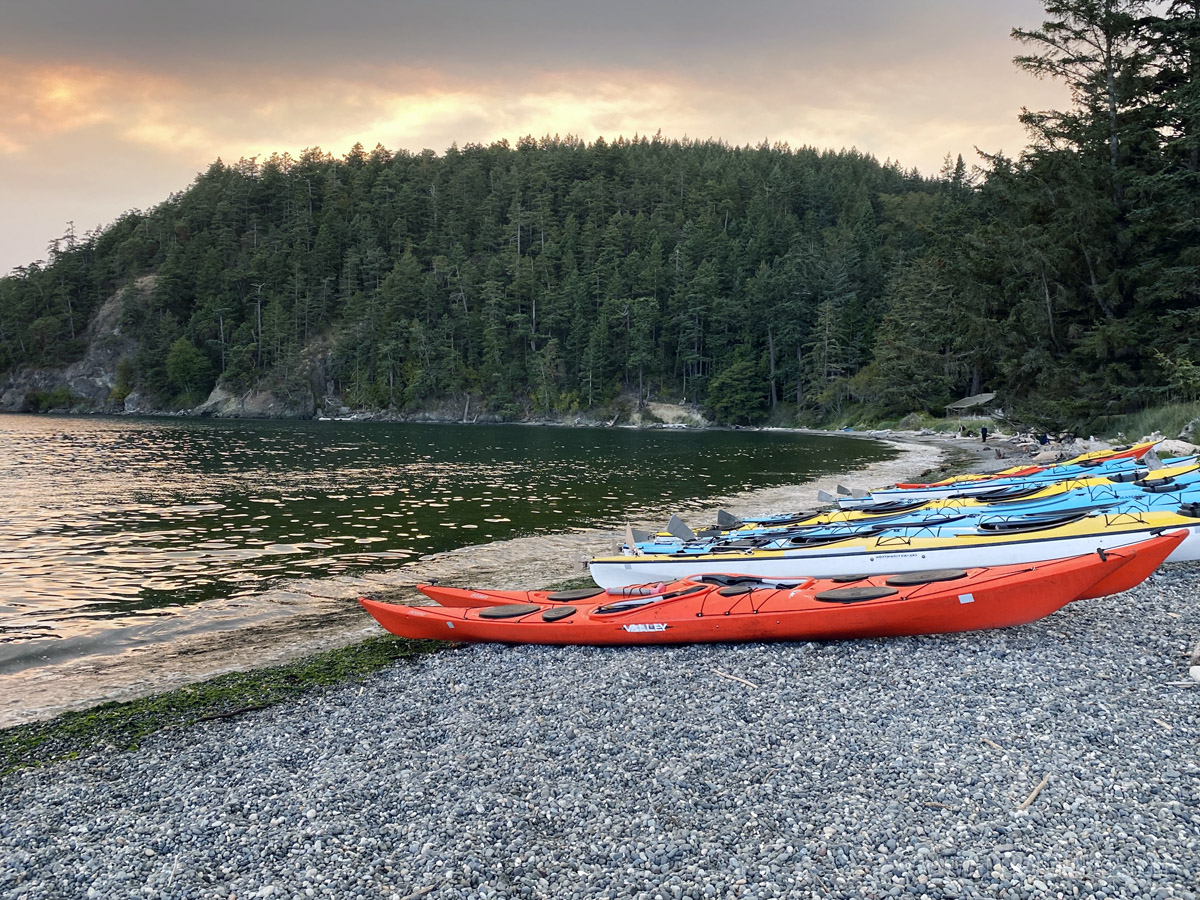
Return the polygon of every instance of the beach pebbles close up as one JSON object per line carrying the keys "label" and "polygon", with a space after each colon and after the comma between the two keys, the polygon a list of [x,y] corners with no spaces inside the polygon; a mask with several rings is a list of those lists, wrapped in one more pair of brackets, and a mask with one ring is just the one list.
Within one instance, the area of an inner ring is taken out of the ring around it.
{"label": "beach pebbles close up", "polygon": [[153,737],[138,749],[13,774],[0,781],[0,895],[8,898],[211,897],[507,898],[1024,897],[1194,898],[1200,895],[1200,684],[1188,677],[1189,655],[1200,633],[1196,566],[1174,566],[1125,595],[1077,603],[1038,623],[1005,631],[884,640],[618,649],[479,646],[445,651],[355,684],[276,707]]}

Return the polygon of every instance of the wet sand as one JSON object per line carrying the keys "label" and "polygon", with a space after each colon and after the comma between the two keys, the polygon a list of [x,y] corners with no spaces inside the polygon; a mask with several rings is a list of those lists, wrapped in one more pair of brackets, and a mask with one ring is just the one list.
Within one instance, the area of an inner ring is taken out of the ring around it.
{"label": "wet sand", "polygon": [[[42,667],[34,674],[0,676],[0,727],[7,727],[114,700],[129,700],[177,688],[230,672],[263,667],[322,650],[345,646],[382,633],[355,600],[363,594],[394,602],[413,602],[420,597],[413,586],[433,580],[506,589],[535,589],[586,575],[586,558],[615,553],[624,536],[614,530],[588,529],[466,547],[426,557],[404,566],[359,577],[290,582],[257,598],[253,627],[222,628],[220,608],[187,640],[152,643],[110,656],[93,656]],[[675,510],[688,522],[700,528],[714,521],[719,508],[744,516],[816,509],[818,491],[835,492],[839,484],[870,489],[913,478],[943,464],[951,447],[967,451],[976,457],[975,470],[999,469],[1015,460],[996,460],[994,452],[972,441],[908,433],[889,436],[885,442],[900,451],[897,458],[806,483],[711,498],[707,503]],[[234,599],[225,612],[241,625],[247,618]],[[660,526],[664,523],[633,522],[640,527]]]}

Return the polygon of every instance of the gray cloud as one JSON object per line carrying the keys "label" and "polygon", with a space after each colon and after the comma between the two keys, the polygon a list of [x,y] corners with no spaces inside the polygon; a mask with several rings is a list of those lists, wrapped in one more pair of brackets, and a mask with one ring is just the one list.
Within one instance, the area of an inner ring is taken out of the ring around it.
{"label": "gray cloud", "polygon": [[974,161],[972,147],[1017,153],[1024,139],[1016,118],[1020,106],[1057,105],[1053,87],[1014,71],[1009,28],[1042,19],[1039,0],[742,0],[654,0],[469,2],[465,0],[208,0],[11,0],[0,14],[0,271],[43,257],[47,243],[73,219],[80,230],[111,221],[125,209],[152,205],[186,186],[207,162],[319,145],[341,154],[355,141],[412,150],[530,135],[573,133],[586,140],[638,132],[752,143],[766,140],[836,149],[849,146],[934,173],[948,151]]}
{"label": "gray cloud", "polygon": [[874,0],[741,0],[608,0],[604,3],[557,0],[512,0],[502,3],[473,0],[353,0],[209,0],[205,2],[164,3],[159,0],[24,0],[4,15],[0,53],[23,56],[170,61],[181,67],[211,62],[272,63],[291,68],[320,63],[396,62],[476,72],[496,67],[542,69],[570,65],[692,66],[698,71],[722,69],[735,78],[738,67],[765,63],[785,67],[808,58],[850,58],[867,67],[878,61],[947,52],[963,41],[1006,40],[1011,25],[1036,21],[1041,6],[1034,0]]}

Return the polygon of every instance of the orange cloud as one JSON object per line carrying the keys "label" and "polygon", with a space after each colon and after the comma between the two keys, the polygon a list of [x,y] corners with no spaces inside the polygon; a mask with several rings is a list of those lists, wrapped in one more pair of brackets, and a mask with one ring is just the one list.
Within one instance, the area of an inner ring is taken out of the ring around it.
{"label": "orange cloud", "polygon": [[[736,145],[783,142],[832,150],[851,147],[934,174],[948,151],[974,163],[973,146],[1016,154],[1025,142],[1016,118],[1021,106],[1043,108],[1066,103],[1058,86],[1029,79],[1007,64],[1008,47],[990,48],[990,59],[968,46],[956,56],[891,60],[889,68],[873,70],[848,59],[812,55],[775,61],[757,58],[742,66],[704,69],[588,68],[548,71],[534,65],[490,70],[486,77],[456,76],[426,68],[365,64],[333,70],[191,65],[168,72],[143,66],[24,64],[0,57],[0,206],[23,210],[19,221],[0,222],[0,271],[34,258],[68,219],[89,224],[111,221],[124,209],[152,204],[183,188],[218,155],[227,161],[316,146],[341,154],[355,143],[415,151],[531,135],[572,134],[584,140],[660,132],[667,138],[719,138]],[[31,206],[45,221],[31,221]]]}
{"label": "orange cloud", "polygon": [[149,70],[51,66],[24,68],[0,61],[0,76],[9,86],[0,102],[0,153],[31,151],[38,143],[85,129],[119,144],[139,146],[200,165],[218,156],[234,157],[320,145],[340,152],[356,142],[415,150],[529,134],[572,133],[584,138],[662,131],[669,137],[721,138],[738,145],[766,140],[835,148],[849,146],[931,170],[947,150],[961,151],[1004,134],[1009,149],[1019,146],[1018,92],[1032,83],[1015,72],[1009,89],[942,62],[921,61],[887,72],[862,72],[829,64],[817,69],[797,65],[770,73],[760,70],[704,80],[672,72],[636,71],[511,72],[489,80],[452,79],[427,70],[377,67],[336,75],[320,72],[284,75],[251,69],[177,76]]}
{"label": "orange cloud", "polygon": [[44,67],[28,68],[0,61],[0,79],[7,87],[0,95],[0,151],[16,152],[61,133],[103,122],[108,114],[102,103],[95,102],[112,88],[113,74],[78,66]]}

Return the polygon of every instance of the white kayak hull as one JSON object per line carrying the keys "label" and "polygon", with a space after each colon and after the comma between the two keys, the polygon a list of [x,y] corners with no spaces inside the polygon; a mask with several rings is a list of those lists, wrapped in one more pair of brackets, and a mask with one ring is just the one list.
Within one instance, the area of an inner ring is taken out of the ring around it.
{"label": "white kayak hull", "polygon": [[815,548],[739,554],[689,555],[648,554],[598,558],[589,561],[590,575],[599,587],[608,588],[673,581],[695,575],[735,573],[769,579],[804,577],[822,578],[858,574],[888,574],[935,569],[1006,565],[1037,562],[1092,553],[1098,550],[1116,549],[1143,541],[1152,534],[1185,527],[1189,534],[1168,559],[1168,563],[1200,560],[1200,524],[1193,526],[1152,527],[1067,536],[960,543],[951,538],[937,547],[853,548]]}

